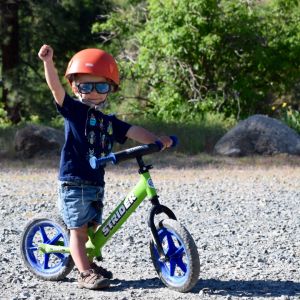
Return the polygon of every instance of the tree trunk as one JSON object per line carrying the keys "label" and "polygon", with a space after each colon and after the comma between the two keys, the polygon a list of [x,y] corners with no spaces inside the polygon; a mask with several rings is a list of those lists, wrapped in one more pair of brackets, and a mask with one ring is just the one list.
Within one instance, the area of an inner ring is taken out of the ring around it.
{"label": "tree trunk", "polygon": [[2,95],[2,102],[4,105],[4,109],[7,111],[9,119],[14,123],[18,123],[21,119],[20,110],[20,104],[17,103],[17,101],[12,101],[9,96],[9,91],[5,84],[5,80],[14,80],[14,78],[11,78],[14,68],[18,67],[19,61],[19,29],[18,16],[19,0],[8,0],[6,1],[1,1],[0,7],[1,19],[1,41],[2,63],[3,90]]}

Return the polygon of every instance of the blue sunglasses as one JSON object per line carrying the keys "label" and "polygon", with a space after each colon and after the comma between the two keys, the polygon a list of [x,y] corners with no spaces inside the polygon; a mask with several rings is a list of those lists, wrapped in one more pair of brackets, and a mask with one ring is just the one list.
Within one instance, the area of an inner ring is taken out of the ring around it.
{"label": "blue sunglasses", "polygon": [[88,94],[92,92],[95,89],[97,93],[101,94],[105,94],[109,92],[111,90],[111,86],[109,83],[105,82],[87,82],[83,83],[80,83],[76,84],[76,88],[77,87],[79,92],[83,94]]}

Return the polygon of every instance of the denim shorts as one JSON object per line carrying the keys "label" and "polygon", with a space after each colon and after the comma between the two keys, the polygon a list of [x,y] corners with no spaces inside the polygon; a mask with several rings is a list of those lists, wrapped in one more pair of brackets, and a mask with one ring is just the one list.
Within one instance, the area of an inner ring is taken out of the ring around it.
{"label": "denim shorts", "polygon": [[59,211],[66,225],[70,229],[78,228],[90,223],[97,224],[101,224],[102,220],[104,187],[85,184],[78,182],[71,182],[59,181],[59,196],[58,205]]}

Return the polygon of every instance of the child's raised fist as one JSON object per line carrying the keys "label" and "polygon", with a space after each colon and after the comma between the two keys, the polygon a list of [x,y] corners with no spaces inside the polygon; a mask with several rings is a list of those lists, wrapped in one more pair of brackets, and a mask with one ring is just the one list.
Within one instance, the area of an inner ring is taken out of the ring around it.
{"label": "child's raised fist", "polygon": [[48,61],[52,60],[53,56],[53,49],[48,45],[43,45],[40,49],[38,53],[39,58],[43,61]]}

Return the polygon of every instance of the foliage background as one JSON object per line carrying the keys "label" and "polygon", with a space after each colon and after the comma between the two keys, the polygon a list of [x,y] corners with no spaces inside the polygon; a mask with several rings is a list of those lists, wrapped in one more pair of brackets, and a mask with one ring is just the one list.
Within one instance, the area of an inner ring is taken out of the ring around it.
{"label": "foliage background", "polygon": [[[138,4],[133,11],[131,6],[125,10],[112,13],[106,23],[95,23],[92,32],[110,32],[109,50],[114,51],[122,44],[125,52],[122,56],[123,68],[126,77],[138,83],[135,93],[139,100],[135,106],[151,115],[166,120],[184,120],[202,117],[208,112],[223,113],[227,117],[233,116],[237,119],[244,118],[254,113],[273,114],[272,105],[287,102],[298,110],[299,96],[297,92],[299,88],[300,18],[299,1],[254,1],[210,0],[180,1],[170,0],[162,1],[151,0],[147,1],[133,1]],[[125,21],[125,16],[131,18],[129,23]],[[139,20],[138,24],[132,20]]]}

